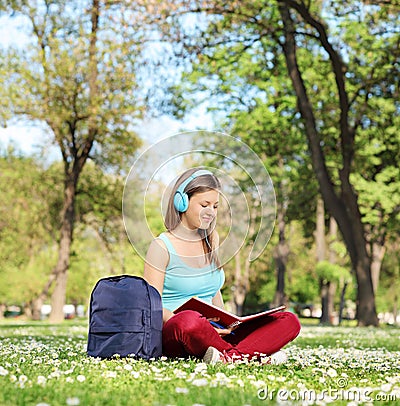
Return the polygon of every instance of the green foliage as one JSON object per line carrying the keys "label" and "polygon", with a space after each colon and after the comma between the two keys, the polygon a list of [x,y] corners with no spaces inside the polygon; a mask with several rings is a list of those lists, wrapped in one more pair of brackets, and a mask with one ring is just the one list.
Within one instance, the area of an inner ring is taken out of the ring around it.
{"label": "green foliage", "polygon": [[33,158],[21,156],[10,147],[7,151],[2,151],[0,159],[0,190],[2,197],[2,203],[0,207],[0,261],[2,265],[0,271],[0,302],[23,303],[27,301],[37,294],[40,289],[44,279],[49,272],[48,266],[54,258],[54,227],[57,221],[52,217],[53,207],[60,200],[56,188],[51,188],[49,184],[52,174],[43,168]]}
{"label": "green foliage", "polygon": [[[59,146],[63,162],[61,183],[64,187],[63,203],[60,212],[60,247],[57,261],[52,273],[55,277],[51,318],[60,321],[63,316],[62,305],[65,301],[66,287],[63,275],[67,275],[74,225],[77,188],[84,167],[90,158],[99,166],[118,172],[127,168],[130,157],[141,143],[131,127],[144,111],[137,95],[136,61],[140,52],[144,30],[137,29],[145,23],[127,10],[123,3],[117,3],[113,6],[107,2],[95,1],[84,3],[78,1],[68,2],[60,1],[38,2],[34,4],[23,1],[9,3],[7,10],[11,16],[17,16],[23,20],[28,42],[25,48],[11,47],[0,51],[6,75],[0,86],[0,98],[4,100],[5,120],[25,118],[28,122],[45,123],[55,145]],[[90,209],[85,202],[80,202],[82,213]],[[108,201],[92,199],[91,203],[95,206]],[[98,189],[104,189],[105,185],[100,183]],[[48,288],[43,288],[43,294],[47,294]]]}
{"label": "green foliage", "polygon": [[318,301],[319,289],[318,281],[315,275],[315,263],[316,261],[314,245],[310,244],[309,239],[303,233],[301,221],[293,221],[288,228],[288,243],[290,247],[289,261],[287,267],[287,294],[291,301],[302,303],[315,303]]}
{"label": "green foliage", "polygon": [[77,197],[77,223],[75,229],[75,237],[71,249],[71,260],[69,278],[67,290],[67,298],[70,302],[87,304],[92,289],[95,283],[99,278],[114,274],[124,274],[141,275],[143,271],[143,261],[131,247],[126,235],[122,218],[122,207],[123,179],[122,177],[106,173],[97,166],[89,162],[84,169],[79,186]]}
{"label": "green foliage", "polygon": [[[179,38],[193,59],[177,92],[177,108],[179,114],[203,101],[210,110],[219,112],[219,126],[248,143],[262,158],[274,181],[278,200],[284,209],[283,215],[289,221],[301,218],[305,234],[311,237],[314,227],[315,196],[319,193],[315,176],[311,171],[308,149],[322,148],[322,162],[314,165],[314,172],[321,173],[322,167],[326,167],[328,174],[326,188],[345,204],[345,197],[352,194],[352,188],[357,194],[356,206],[346,208],[352,217],[346,224],[356,224],[364,235],[364,241],[384,246],[388,238],[394,238],[399,232],[399,181],[400,139],[398,135],[400,105],[398,101],[398,41],[399,13],[395,6],[388,3],[370,4],[353,1],[340,2],[280,2],[287,4],[294,24],[297,64],[311,108],[307,113],[312,116],[318,140],[313,146],[306,144],[304,117],[300,119],[298,108],[282,51],[283,33],[277,2],[243,2],[221,6],[217,1],[208,6],[206,15],[197,29]],[[331,53],[322,34],[317,32],[318,25],[326,31]],[[347,238],[346,243],[349,251],[358,243]],[[350,174],[351,185],[346,189],[345,183],[347,169]],[[339,67],[334,67],[331,56],[337,54]],[[345,224],[339,224],[342,232],[349,230]],[[343,78],[344,82],[341,94],[339,81]],[[358,217],[358,209],[362,215],[362,225]],[[187,7],[182,3],[182,11]]]}
{"label": "green foliage", "polygon": [[400,261],[399,238],[396,240],[387,242],[388,251],[383,261],[380,282],[378,292],[377,309],[381,312],[391,312],[396,313],[400,307]]}
{"label": "green foliage", "polygon": [[67,295],[67,303],[82,304],[88,308],[91,292],[98,279],[108,276],[118,274],[126,274],[142,276],[144,264],[142,259],[133,251],[125,235],[119,240],[112,244],[110,248],[106,248],[98,235],[89,227],[84,227],[79,233],[72,246],[72,250],[71,261],[68,278]]}
{"label": "green foliage", "polygon": [[[36,298],[43,288],[43,283],[49,276],[57,260],[57,243],[60,224],[59,212],[62,205],[62,174],[59,162],[55,162],[47,168],[41,166],[39,157],[25,157],[10,147],[0,153],[0,191],[3,197],[0,207],[1,216],[0,229],[0,256],[2,265],[0,269],[0,303],[15,304],[25,304]],[[91,289],[98,279],[107,275],[125,273],[141,275],[143,270],[143,260],[137,256],[127,240],[122,220],[121,210],[123,179],[106,173],[90,162],[85,168],[82,175],[77,200],[77,221],[75,227],[75,236],[72,246],[70,269],[67,292],[68,302],[80,304],[87,304]]]}
{"label": "green foliage", "polygon": [[[24,25],[31,40],[25,49],[1,49],[0,65],[1,120],[19,117],[46,122],[53,135],[53,141],[64,153],[64,165],[72,162],[73,152],[81,153],[91,126],[97,130],[90,156],[97,165],[86,165],[79,180],[77,193],[75,238],[73,242],[68,293],[68,301],[86,301],[89,288],[98,277],[119,272],[140,273],[142,263],[127,242],[120,216],[123,179],[118,175],[127,165],[139,142],[131,126],[143,112],[137,74],[138,56],[143,46],[145,15],[134,12],[124,3],[101,2],[100,22],[95,54],[97,74],[95,94],[91,93],[90,79],[93,72],[88,46],[90,39],[90,13],[81,2],[41,2],[34,7],[28,1],[0,2],[0,9],[23,16],[32,23]],[[348,280],[347,253],[342,243],[336,244],[340,249],[340,265],[315,264],[312,241],[315,224],[315,200],[319,188],[311,169],[310,154],[280,44],[282,29],[276,2],[214,3],[216,12],[202,15],[202,24],[182,36],[195,62],[183,77],[175,98],[176,113],[180,115],[205,100],[218,118],[218,126],[247,143],[262,159],[273,180],[289,231],[287,237],[291,249],[286,283],[289,300],[302,302],[318,300],[318,277],[329,280]],[[395,6],[385,3],[371,5],[353,1],[327,3],[313,2],[310,7],[314,17],[323,16],[331,42],[342,58],[349,101],[349,123],[355,130],[355,151],[351,168],[351,182],[358,195],[358,201],[368,241],[386,245],[386,251],[378,293],[378,309],[392,309],[398,301],[398,249],[400,193],[400,156],[398,84],[398,13]],[[54,265],[63,196],[63,165],[57,162],[45,169],[37,158],[26,158],[14,151],[6,151],[0,159],[0,189],[2,196],[0,211],[0,301],[24,303],[34,297]],[[313,109],[324,155],[332,182],[338,190],[343,163],[340,141],[340,109],[337,89],[330,62],[309,24],[294,13],[297,27],[298,62]],[[275,232],[264,255],[252,265],[249,303],[271,302],[275,287],[273,249],[278,240]],[[151,230],[156,234],[164,228],[156,203],[150,200],[146,213]],[[197,39],[192,36],[200,26],[206,29]],[[179,32],[169,25],[163,34]],[[230,263],[227,267],[228,278],[232,270]],[[174,17],[162,20],[170,24]],[[175,11],[179,4],[174,4],[170,11]]]}
{"label": "green foliage", "polygon": [[[287,241],[290,247],[290,251],[285,278],[285,292],[289,302],[304,303],[314,303],[318,301],[319,289],[319,284],[315,274],[315,256],[313,252],[313,246],[309,247],[307,240],[303,236],[300,222],[293,222],[290,227]],[[276,289],[276,266],[273,257],[273,251],[278,239],[278,231],[275,229],[271,240],[262,256],[252,265],[251,284],[251,291],[246,299],[246,307],[256,307],[261,303],[272,303]]]}
{"label": "green foliage", "polygon": [[[140,141],[132,129],[133,122],[141,116],[143,109],[137,97],[136,59],[141,51],[140,31],[135,32],[134,37],[127,35],[138,22],[132,18],[129,27],[123,15],[124,6],[111,8],[99,1],[98,26],[93,27],[90,19],[93,5],[89,6],[77,1],[71,2],[51,1],[33,6],[25,2],[10,3],[8,7],[9,13],[24,20],[25,33],[29,41],[25,49],[9,48],[1,50],[4,69],[8,73],[3,79],[0,93],[8,119],[21,118],[46,123],[62,152],[65,163],[71,163],[73,156],[88,153],[85,149],[86,142],[94,135],[94,142],[90,157],[99,164],[118,168],[127,166],[127,159],[138,147]],[[91,48],[90,36],[95,36],[95,49]]]}
{"label": "green foliage", "polygon": [[316,266],[316,274],[324,283],[331,282],[336,282],[341,284],[351,282],[351,275],[349,271],[345,268],[337,264],[326,261],[319,261]]}

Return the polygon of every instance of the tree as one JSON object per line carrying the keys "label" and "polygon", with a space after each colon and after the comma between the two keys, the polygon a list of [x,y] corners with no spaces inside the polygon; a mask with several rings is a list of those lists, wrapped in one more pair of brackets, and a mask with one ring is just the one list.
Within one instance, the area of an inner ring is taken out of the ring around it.
{"label": "tree", "polygon": [[[276,287],[274,297],[272,301],[273,305],[287,304],[288,298],[286,290],[287,270],[290,253],[290,236],[287,235],[290,223],[294,218],[307,217],[307,212],[315,192],[315,186],[312,181],[307,182],[308,193],[299,197],[298,190],[306,187],[303,181],[300,185],[303,174],[310,179],[310,171],[306,175],[308,158],[304,146],[299,140],[301,136],[295,127],[292,118],[292,114],[287,114],[294,106],[287,100],[281,99],[279,94],[275,94],[271,98],[255,104],[243,112],[241,111],[233,114],[234,122],[231,126],[231,132],[241,137],[262,159],[272,178],[276,195],[277,207],[277,217],[275,225],[278,238],[273,253],[276,271]],[[276,73],[272,71],[269,83],[274,82]],[[275,115],[276,108],[285,113],[280,116]],[[307,195],[307,204],[300,201]],[[281,142],[283,136],[286,143]],[[275,129],[279,127],[279,133]]]}
{"label": "tree", "polygon": [[[375,101],[382,97],[391,106],[396,123],[399,115],[399,108],[396,98],[398,91],[396,71],[398,14],[395,7],[384,2],[371,5],[352,1],[327,5],[322,2],[307,3],[299,0],[281,0],[267,4],[249,1],[224,4],[217,2],[204,4],[200,2],[183,3],[179,14],[173,11],[171,17],[182,23],[182,13],[201,12],[201,24],[179,32],[181,39],[194,63],[192,70],[197,86],[188,84],[177,100],[181,106],[182,95],[188,95],[187,91],[197,89],[196,98],[203,93],[211,105],[210,93],[223,106],[226,113],[243,106],[244,99],[249,105],[271,93],[270,83],[261,83],[259,71],[270,69],[279,58],[274,58],[267,51],[262,54],[264,44],[273,42],[275,47],[280,47],[292,86],[287,94],[296,96],[299,125],[307,142],[314,173],[327,210],[335,218],[344,240],[357,278],[357,317],[360,325],[378,325],[372,280],[371,253],[368,248],[369,224],[361,209],[354,177],[360,168],[357,164],[360,143],[366,142],[365,129],[373,131],[378,127],[369,117],[374,114]],[[244,53],[254,63],[253,75],[242,75],[240,62]],[[236,79],[235,93],[225,87],[227,75]],[[380,121],[380,131],[390,133],[393,123]],[[386,142],[380,133],[375,133],[382,143]],[[393,177],[386,177],[386,183],[392,183]],[[272,93],[278,90],[272,86]],[[394,140],[398,150],[398,140]],[[284,85],[282,91],[288,92]]]}
{"label": "tree", "polygon": [[351,280],[351,274],[342,266],[337,263],[338,261],[337,249],[339,244],[337,240],[337,225],[334,219],[330,216],[329,223],[329,235],[326,237],[325,226],[325,214],[324,205],[322,199],[318,199],[316,214],[316,226],[315,235],[317,264],[316,265],[316,273],[319,279],[322,312],[320,322],[324,324],[332,324],[334,317],[335,296],[338,284],[342,285],[339,316],[339,322],[341,319],[344,306],[344,296],[348,285]]}
{"label": "tree", "polygon": [[[377,95],[382,91],[389,96],[393,96],[393,90],[388,90],[385,82],[387,78],[394,79],[392,67],[378,68],[380,72],[375,76],[375,69],[367,71],[372,80],[359,85],[358,93],[352,95],[346,86],[347,82],[352,85],[351,80],[347,80],[346,70],[353,65],[345,63],[342,56],[333,44],[328,34],[328,28],[317,15],[318,10],[307,7],[304,3],[289,0],[279,2],[279,10],[284,26],[285,41],[282,45],[285,55],[289,74],[293,82],[310,147],[313,165],[323,198],[328,209],[337,222],[347,247],[356,274],[358,286],[358,302],[357,315],[360,325],[378,325],[375,306],[371,267],[371,257],[368,252],[367,241],[367,232],[360,209],[360,204],[351,178],[356,150],[355,138],[357,133],[358,127],[365,123],[365,111],[371,108],[368,98]],[[319,128],[297,60],[297,51],[295,35],[295,22],[291,8],[303,19],[304,23],[310,27],[316,33],[318,42],[327,55],[335,81],[338,104],[337,108],[339,120],[338,138],[341,154],[341,166],[339,170],[339,185],[335,186],[331,175],[328,169],[321,145],[321,138]],[[362,10],[368,13],[367,23],[374,23],[374,19],[383,16],[366,6]],[[387,41],[378,33],[375,38],[377,44],[383,41],[393,48],[393,35]],[[385,54],[385,63],[389,55]],[[368,97],[359,97],[366,93]],[[379,89],[374,91],[374,87]]]}
{"label": "tree", "polygon": [[63,320],[63,306],[65,302],[67,279],[75,219],[75,211],[78,182],[88,159],[103,165],[122,165],[126,156],[133,153],[140,143],[132,130],[132,121],[140,116],[142,108],[135,94],[137,88],[136,71],[136,59],[140,51],[141,33],[136,15],[125,8],[123,3],[108,1],[93,0],[86,3],[62,1],[44,1],[32,6],[29,1],[13,2],[7,9],[11,14],[24,16],[26,23],[27,33],[32,40],[25,50],[10,49],[2,56],[8,73],[2,81],[2,99],[7,101],[5,108],[7,119],[20,117],[32,121],[45,123],[54,144],[58,145],[62,155],[64,192],[63,205],[60,213],[58,258],[47,283],[38,298],[38,306],[44,300],[53,284],[51,321]]}
{"label": "tree", "polygon": [[51,169],[45,169],[37,158],[31,157],[25,157],[19,153],[10,145],[6,150],[1,151],[0,164],[0,189],[2,197],[0,209],[1,216],[0,229],[0,249],[1,267],[0,274],[1,282],[0,295],[2,304],[17,304],[30,309],[29,302],[40,292],[42,281],[47,278],[49,273],[46,268],[55,259],[54,250],[57,222],[54,208],[60,205],[61,200],[60,188],[49,186],[58,179],[56,175]]}
{"label": "tree", "polygon": [[[345,291],[348,284],[352,279],[348,270],[338,265],[325,260],[318,262],[316,269],[316,273],[321,282],[322,312],[320,322],[324,324],[332,324],[333,313],[336,288],[339,285],[343,286],[342,287],[341,301],[343,301]],[[342,310],[343,305],[341,302],[341,309]]]}
{"label": "tree", "polygon": [[397,236],[392,238],[386,243],[388,254],[386,255],[382,265],[382,277],[378,289],[379,294],[378,299],[378,310],[381,312],[392,312],[392,323],[399,325],[400,323],[399,317],[400,295],[399,296],[400,288],[400,239],[398,234]]}
{"label": "tree", "polygon": [[[54,162],[48,167],[44,167],[39,156],[25,157],[10,146],[5,150],[0,152],[0,190],[3,197],[0,209],[2,220],[0,224],[0,257],[2,266],[0,270],[0,304],[4,307],[12,304],[22,306],[27,317],[37,320],[41,318],[41,308],[36,307],[36,299],[43,288],[43,281],[49,277],[51,268],[57,259],[57,245],[59,218],[59,212],[63,202],[62,177],[62,162]],[[121,215],[123,178],[105,172],[92,162],[88,162],[80,178],[76,199],[76,209],[74,237],[71,248],[67,299],[69,303],[86,304],[96,280],[107,275],[119,273],[141,274],[144,262],[133,251],[127,239]]]}

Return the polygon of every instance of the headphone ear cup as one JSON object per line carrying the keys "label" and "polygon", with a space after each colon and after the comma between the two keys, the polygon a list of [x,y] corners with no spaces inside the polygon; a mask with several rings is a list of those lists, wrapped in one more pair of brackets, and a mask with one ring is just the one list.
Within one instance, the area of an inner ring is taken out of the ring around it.
{"label": "headphone ear cup", "polygon": [[211,171],[203,170],[198,170],[191,175],[184,181],[182,183],[177,189],[175,193],[173,202],[174,206],[177,211],[182,213],[188,210],[189,204],[189,199],[188,195],[184,191],[187,185],[194,179],[199,176],[206,175],[212,175]]}
{"label": "headphone ear cup", "polygon": [[186,211],[188,209],[189,203],[189,199],[187,194],[179,191],[178,190],[175,194],[174,199],[174,206],[177,211],[182,213]]}

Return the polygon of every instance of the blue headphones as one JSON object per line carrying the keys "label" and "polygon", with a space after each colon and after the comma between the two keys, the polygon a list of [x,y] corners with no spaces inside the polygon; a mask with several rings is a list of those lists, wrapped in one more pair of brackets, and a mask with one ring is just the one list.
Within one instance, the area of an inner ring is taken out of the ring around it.
{"label": "blue headphones", "polygon": [[191,175],[184,181],[180,184],[174,195],[174,206],[177,211],[182,213],[188,210],[189,204],[189,199],[188,195],[184,191],[187,185],[194,179],[200,176],[205,175],[213,175],[213,173],[207,170],[198,170]]}

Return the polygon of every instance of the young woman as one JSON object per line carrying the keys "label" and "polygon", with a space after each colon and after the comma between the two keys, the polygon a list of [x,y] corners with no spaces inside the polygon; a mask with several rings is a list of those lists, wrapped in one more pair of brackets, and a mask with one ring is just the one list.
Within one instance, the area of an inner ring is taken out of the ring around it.
{"label": "young woman", "polygon": [[296,337],[301,329],[297,317],[289,312],[280,312],[236,328],[233,335],[231,330],[215,327],[197,311],[186,310],[176,314],[172,311],[194,296],[220,307],[224,306],[220,289],[224,283],[225,277],[217,256],[218,235],[215,229],[220,193],[220,182],[210,171],[194,168],[186,171],[179,177],[174,186],[168,204],[165,219],[166,232],[162,234],[151,243],[147,255],[143,277],[161,293],[163,305],[163,354],[169,357],[184,357],[191,356],[202,358],[206,363],[225,362],[243,359],[247,357],[259,359],[269,355],[268,362],[279,363],[286,361],[286,354],[280,349]]}

